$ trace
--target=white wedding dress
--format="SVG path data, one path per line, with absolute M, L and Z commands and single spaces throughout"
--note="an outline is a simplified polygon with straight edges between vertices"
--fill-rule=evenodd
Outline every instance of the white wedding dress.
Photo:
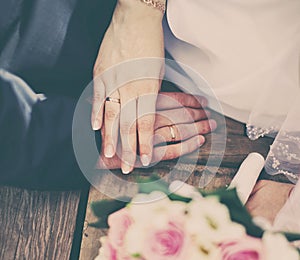
M 167 11 L 167 19 L 164 24 L 166 49 L 176 61 L 190 67 L 202 76 L 211 88 L 211 92 L 203 91 L 214 108 L 215 98 L 219 101 L 222 111 L 225 115 L 247 124 L 247 133 L 250 139 L 254 140 L 265 135 L 277 135 L 266 161 L 266 171 L 271 174 L 284 173 L 292 182 L 296 183 L 300 173 L 300 15 L 300 0 L 294 0 L 200 0 L 168 0 Z M 186 71 L 191 80 L 198 82 L 194 75 Z M 173 71 L 172 77 L 178 73 Z

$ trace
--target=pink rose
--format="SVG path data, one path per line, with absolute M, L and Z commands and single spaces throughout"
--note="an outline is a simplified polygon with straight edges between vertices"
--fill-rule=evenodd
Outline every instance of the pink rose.
M 111 244 L 108 240 L 104 240 L 106 241 L 102 241 L 101 249 L 100 250 L 100 255 L 94 260 L 99 260 L 103 259 L 108 260 L 118 260 L 117 256 L 117 252 L 116 250 Z
M 123 247 L 124 239 L 126 232 L 133 222 L 132 218 L 131 217 L 127 208 L 124 208 L 114 213 L 110 215 L 109 214 L 108 221 L 109 229 L 108 234 L 108 238 L 112 246 L 118 250 L 119 248 Z
M 186 259 L 185 255 L 187 252 L 187 248 L 188 244 L 187 237 L 183 228 L 183 227 L 176 223 L 170 222 L 165 228 L 157 229 L 150 232 L 146 237 L 146 244 L 142 254 L 145 259 L 166 260 L 170 259 L 174 260 L 179 259 Z
M 261 240 L 260 239 L 248 236 L 246 236 L 240 240 L 233 241 L 222 243 L 219 247 L 221 251 L 222 259 L 223 260 L 258 260 L 263 259 L 263 245 Z

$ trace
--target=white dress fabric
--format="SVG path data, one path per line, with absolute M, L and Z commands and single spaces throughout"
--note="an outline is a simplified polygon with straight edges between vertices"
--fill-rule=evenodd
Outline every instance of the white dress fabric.
M 300 0 L 197 0 L 168 0 L 167 11 L 167 21 L 164 26 L 166 48 L 175 60 L 189 66 L 201 75 L 208 83 L 217 99 L 221 105 L 222 111 L 225 115 L 247 124 L 247 133 L 250 139 L 254 140 L 262 136 L 275 134 L 279 132 L 267 159 L 266 170 L 272 174 L 284 173 L 295 183 L 300 172 L 300 33 Z M 215 98 L 205 91 L 209 100 Z M 189 75 L 192 80 L 194 75 Z

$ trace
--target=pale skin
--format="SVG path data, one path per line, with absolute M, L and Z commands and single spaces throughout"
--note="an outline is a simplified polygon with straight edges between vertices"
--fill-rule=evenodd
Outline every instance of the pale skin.
M 264 217 L 272 224 L 277 214 L 284 205 L 288 198 L 290 193 L 294 187 L 294 185 L 266 180 L 260 180 L 255 186 L 247 202 L 246 206 L 252 216 L 257 216 Z
M 111 83 L 104 79 L 104 87 L 98 84 L 94 84 L 94 95 L 91 121 L 93 129 L 97 130 L 101 129 L 103 137 L 103 148 L 104 156 L 108 159 L 114 157 L 117 149 L 118 137 L 120 136 L 122 159 L 121 168 L 124 174 L 130 173 L 133 170 L 136 159 L 136 151 L 139 150 L 141 162 L 144 166 L 148 166 L 152 160 L 153 152 L 153 145 L 149 142 L 154 134 L 155 126 L 155 110 L 156 98 L 160 88 L 160 77 L 163 72 L 163 66 L 159 64 L 156 69 L 157 73 L 157 79 L 136 81 L 128 84 L 110 94 L 109 86 Z M 160 10 L 156 9 L 136 0 L 119 0 L 115 9 L 111 23 L 107 30 L 101 45 L 97 59 L 94 66 L 94 78 L 100 75 L 106 70 L 111 67 L 122 62 L 134 59 L 150 57 L 159 58 L 164 58 L 164 47 L 162 23 L 163 14 Z M 120 99 L 120 105 L 113 102 L 103 102 L 107 96 Z M 145 106 L 140 97 L 145 95 L 150 95 Z M 114 122 L 119 120 L 119 132 L 114 127 Z M 147 115 L 144 113 L 143 109 L 146 109 Z M 138 117 L 138 114 L 143 115 Z
M 209 119 L 210 113 L 204 109 L 207 104 L 206 98 L 200 97 L 196 97 L 184 93 L 174 92 L 161 92 L 158 97 L 156 107 L 157 111 L 155 115 L 154 132 L 154 145 L 153 154 L 151 162 L 174 159 L 186 154 L 190 153 L 202 146 L 205 141 L 204 135 L 216 129 L 217 125 L 215 120 Z M 122 154 L 117 152 L 112 158 L 106 158 L 102 152 L 98 162 L 98 168 L 116 169 L 122 167 Z M 172 140 L 169 126 L 172 124 L 176 138 Z M 141 161 L 137 160 L 134 163 L 134 167 L 142 167 Z M 120 143 L 117 151 L 121 150 Z M 186 113 L 190 115 L 188 117 Z M 175 142 L 182 141 L 179 143 Z

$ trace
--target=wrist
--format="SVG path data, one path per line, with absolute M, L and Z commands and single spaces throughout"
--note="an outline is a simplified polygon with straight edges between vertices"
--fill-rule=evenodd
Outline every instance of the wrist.
M 162 20 L 164 13 L 163 7 L 164 9 L 166 2 L 166 0 L 155 0 L 151 1 L 147 0 L 144 2 L 141 0 L 118 0 L 118 3 L 115 12 L 117 16 L 123 19 L 147 19 L 147 18 L 160 21 Z

